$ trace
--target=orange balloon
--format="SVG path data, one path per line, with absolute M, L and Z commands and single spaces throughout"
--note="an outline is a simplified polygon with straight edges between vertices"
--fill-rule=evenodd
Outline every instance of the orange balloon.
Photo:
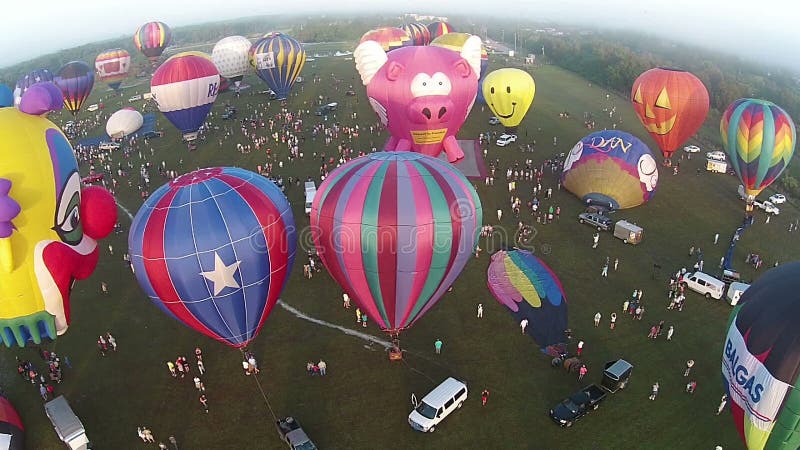
M 665 158 L 670 158 L 673 152 L 699 130 L 707 115 L 709 108 L 709 95 L 703 83 L 694 75 L 689 72 L 674 69 L 654 68 L 643 73 L 634 81 L 631 93 L 631 99 L 634 109 L 642 124 L 656 142 Z

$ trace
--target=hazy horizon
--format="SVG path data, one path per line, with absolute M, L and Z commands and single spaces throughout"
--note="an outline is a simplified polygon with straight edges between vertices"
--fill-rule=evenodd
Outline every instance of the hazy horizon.
M 399 14 L 406 12 L 423 14 L 469 16 L 478 17 L 483 14 L 492 19 L 512 17 L 516 20 L 545 21 L 557 24 L 605 29 L 636 31 L 741 56 L 745 59 L 800 71 L 800 48 L 793 44 L 800 43 L 800 30 L 793 24 L 791 0 L 768 0 L 757 9 L 743 0 L 701 2 L 689 0 L 673 0 L 651 4 L 644 4 L 631 0 L 609 0 L 605 1 L 563 0 L 555 4 L 538 0 L 506 0 L 503 9 L 485 10 L 486 2 L 441 0 L 435 6 L 415 0 L 405 2 L 402 10 L 389 3 L 361 0 L 345 0 L 334 8 L 318 0 L 309 0 L 302 5 L 281 9 L 269 8 L 249 0 L 227 0 L 223 11 L 218 8 L 219 3 L 208 0 L 195 0 L 189 5 L 142 0 L 130 5 L 114 5 L 113 11 L 102 3 L 91 0 L 76 0 L 68 3 L 43 0 L 36 5 L 46 13 L 17 16 L 16 20 L 7 21 L 5 35 L 12 37 L 0 41 L 0 67 L 5 68 L 43 55 L 86 44 L 132 35 L 138 26 L 150 20 L 161 20 L 173 27 L 267 15 L 290 14 L 364 13 Z M 37 18 L 26 23 L 25 17 Z M 31 32 L 31 26 L 36 26 L 36 33 Z

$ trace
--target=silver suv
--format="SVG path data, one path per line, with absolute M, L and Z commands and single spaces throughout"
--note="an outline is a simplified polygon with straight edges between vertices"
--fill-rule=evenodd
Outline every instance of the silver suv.
M 586 223 L 597 228 L 600 231 L 607 231 L 611 229 L 613 225 L 613 221 L 606 216 L 598 213 L 588 213 L 584 212 L 579 214 L 578 218 L 580 223 Z

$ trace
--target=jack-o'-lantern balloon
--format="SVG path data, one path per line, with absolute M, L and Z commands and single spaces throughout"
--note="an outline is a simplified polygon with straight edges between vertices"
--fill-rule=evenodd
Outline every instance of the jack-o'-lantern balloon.
M 703 83 L 694 75 L 685 71 L 661 68 L 654 68 L 643 73 L 634 81 L 631 93 L 631 99 L 634 109 L 642 124 L 656 142 L 665 158 L 669 159 L 674 151 L 696 133 L 703 123 L 709 110 L 709 95 Z

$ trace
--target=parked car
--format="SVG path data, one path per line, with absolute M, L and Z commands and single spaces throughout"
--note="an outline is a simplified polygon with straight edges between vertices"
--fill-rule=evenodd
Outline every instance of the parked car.
M 98 104 L 92 104 L 87 107 L 87 111 L 93 112 L 98 110 L 99 109 L 100 109 Z
M 684 147 L 684 151 L 687 153 L 698 153 L 700 152 L 700 148 L 698 146 L 694 145 L 688 145 Z
M 142 100 L 142 95 L 133 95 L 135 96 L 131 96 L 128 100 L 129 102 L 133 102 Z
M 759 201 L 757 200 L 753 202 L 754 207 L 755 206 L 769 214 L 777 215 L 780 213 L 780 209 L 771 202 L 769 201 Z
M 586 223 L 597 228 L 599 232 L 600 231 L 607 231 L 611 229 L 614 223 L 612 219 L 602 214 L 598 213 L 589 213 L 585 212 L 579 214 L 578 218 L 580 223 Z
M 159 131 L 151 130 L 146 132 L 141 135 L 142 138 L 150 139 L 154 138 L 163 137 L 164 133 L 163 131 Z
M 351 89 L 351 90 L 346 91 L 345 94 L 347 96 L 356 96 L 356 92 L 355 91 Z
M 571 427 L 574 422 L 591 411 L 595 410 L 599 407 L 599 403 L 603 401 L 607 395 L 605 391 L 595 384 L 591 384 L 560 402 L 560 403 L 550 410 L 550 418 L 563 427 Z
M 513 134 L 501 134 L 496 141 L 496 145 L 502 147 L 509 145 L 509 144 L 514 142 L 517 140 L 517 136 Z
M 225 120 L 230 120 L 235 118 L 237 113 L 237 111 L 235 107 L 230 107 L 226 108 L 222 115 L 222 119 Z
M 102 150 L 117 150 L 120 148 L 120 144 L 116 142 L 101 142 L 99 145 L 99 149 Z
M 781 204 L 786 202 L 786 198 L 784 194 L 776 193 L 769 197 L 769 201 L 773 203 L 774 204 Z
M 317 109 L 315 114 L 318 116 L 323 116 L 329 114 L 329 113 L 337 110 L 338 104 L 339 103 L 333 102 L 328 104 L 321 106 Z
M 490 125 L 496 125 L 500 124 L 500 123 L 499 119 L 495 116 L 491 116 L 488 121 Z
M 291 450 L 315 450 L 318 448 L 310 439 L 297 420 L 292 417 L 287 417 L 277 421 L 276 425 L 281 438 L 288 446 Z
M 711 160 L 718 161 L 726 161 L 726 156 L 724 152 L 720 151 L 712 151 L 706 153 L 706 157 Z

